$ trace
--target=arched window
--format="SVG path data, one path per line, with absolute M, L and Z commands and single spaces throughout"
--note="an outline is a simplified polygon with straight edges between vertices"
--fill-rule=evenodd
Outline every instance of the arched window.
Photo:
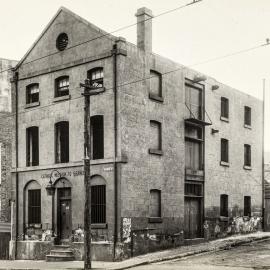
M 34 83 L 29 85 L 26 87 L 26 103 L 28 104 L 36 102 L 39 102 L 39 85 L 38 83 Z
M 94 224 L 99 224 L 106 223 L 106 182 L 103 177 L 99 176 L 100 175 L 96 175 L 91 178 L 91 223 Z
M 55 124 L 55 162 L 58 163 L 64 163 L 69 162 L 69 122 L 65 121 L 63 121 Z
M 64 76 L 57 78 L 55 81 L 55 97 L 59 97 L 69 95 L 69 76 Z
M 93 87 L 98 88 L 102 88 L 104 86 L 103 79 L 104 78 L 103 69 L 102 67 L 98 67 L 88 71 L 88 72 L 87 76 L 90 81 L 90 85 Z
M 161 74 L 153 70 L 150 70 L 150 97 L 162 97 L 162 78 Z
M 92 159 L 103 159 L 104 157 L 104 125 L 103 116 L 101 115 L 95 115 L 97 116 L 92 116 L 90 120 L 91 126 L 91 140 L 92 148 L 91 146 L 92 152 Z

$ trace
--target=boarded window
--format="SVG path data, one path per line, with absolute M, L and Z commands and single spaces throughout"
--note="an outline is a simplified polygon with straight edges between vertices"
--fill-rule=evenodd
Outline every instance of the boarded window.
M 89 71 L 88 72 L 88 79 L 90 79 L 90 85 L 95 88 L 102 88 L 104 86 L 103 77 L 104 79 L 103 68 L 95 68 Z
M 244 124 L 250 126 L 251 126 L 251 108 L 247 106 L 245 106 L 244 109 Z
M 186 84 L 185 87 L 185 101 L 187 108 L 189 116 L 189 117 L 194 118 L 201 120 L 203 119 L 202 97 L 202 89 Z
M 151 120 L 150 123 L 150 149 L 158 150 L 162 150 L 162 136 L 161 123 L 157 121 Z
M 221 194 L 220 197 L 220 216 L 228 217 L 228 195 L 225 194 Z
M 227 162 L 228 164 L 229 160 L 229 141 L 226 139 L 222 138 L 221 141 L 221 161 L 223 162 Z
M 152 189 L 154 190 L 150 190 L 150 202 L 149 213 L 150 217 L 161 217 L 161 191 L 156 189 Z
M 202 156 L 202 144 L 203 143 L 194 141 L 186 140 L 185 143 L 185 166 L 187 169 L 198 170 L 202 170 L 203 165 L 202 164 L 203 157 Z
M 99 115 L 95 116 L 92 116 L 90 121 L 91 123 L 91 136 L 92 144 L 92 159 L 103 159 L 104 157 L 104 125 L 103 116 Z
M 154 95 L 155 96 L 162 97 L 162 78 L 161 74 L 155 71 L 151 70 L 150 73 L 150 94 Z
M 40 189 L 37 189 L 33 190 L 28 190 L 28 223 L 31 224 L 37 224 L 41 223 L 41 191 Z
M 28 104 L 36 102 L 39 102 L 39 84 L 35 83 L 35 84 L 28 85 L 26 88 L 26 103 Z
M 245 144 L 244 147 L 244 166 L 249 166 L 250 168 L 251 164 L 251 146 L 247 144 Z
M 62 121 L 64 122 L 59 122 L 55 124 L 55 162 L 58 163 L 62 163 L 69 162 L 69 123 L 66 121 Z
M 96 185 L 91 187 L 91 222 L 92 224 L 101 223 L 106 223 L 106 186 L 104 185 Z
M 249 196 L 244 196 L 244 216 L 251 216 L 251 197 Z
M 60 77 L 55 80 L 55 97 L 57 97 L 69 95 L 69 77 L 67 76 L 62 76 L 64 77 Z
M 227 118 L 228 120 L 229 116 L 229 100 L 227 98 L 223 97 L 221 97 L 221 117 Z
M 37 127 L 30 127 L 26 129 L 26 166 L 35 166 L 39 165 L 39 128 Z

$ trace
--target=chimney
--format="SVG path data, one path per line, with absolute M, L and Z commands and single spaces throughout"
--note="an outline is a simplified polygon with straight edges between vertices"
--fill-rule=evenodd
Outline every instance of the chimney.
M 152 52 L 152 21 L 153 15 L 151 10 L 145 7 L 141 7 L 143 8 L 138 9 L 136 14 L 135 14 L 137 18 L 137 46 L 141 49 L 148 52 Z

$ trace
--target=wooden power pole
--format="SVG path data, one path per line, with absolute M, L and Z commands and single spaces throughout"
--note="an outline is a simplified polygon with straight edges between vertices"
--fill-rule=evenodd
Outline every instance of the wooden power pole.
M 85 97 L 84 116 L 84 178 L 85 196 L 84 219 L 84 270 L 92 269 L 91 262 L 91 191 L 90 176 L 91 178 L 90 169 L 91 150 L 90 127 L 90 96 L 99 94 L 105 91 L 105 88 L 96 88 L 92 86 L 89 79 L 86 79 L 84 84 L 80 82 L 80 87 L 84 87 L 84 92 L 81 94 Z

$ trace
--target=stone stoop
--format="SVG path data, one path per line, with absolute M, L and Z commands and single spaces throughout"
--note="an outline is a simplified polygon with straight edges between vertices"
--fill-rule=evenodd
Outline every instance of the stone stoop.
M 49 262 L 69 261 L 73 261 L 75 258 L 72 250 L 71 250 L 69 245 L 54 245 L 53 249 L 51 250 L 49 255 L 46 255 L 46 261 Z

